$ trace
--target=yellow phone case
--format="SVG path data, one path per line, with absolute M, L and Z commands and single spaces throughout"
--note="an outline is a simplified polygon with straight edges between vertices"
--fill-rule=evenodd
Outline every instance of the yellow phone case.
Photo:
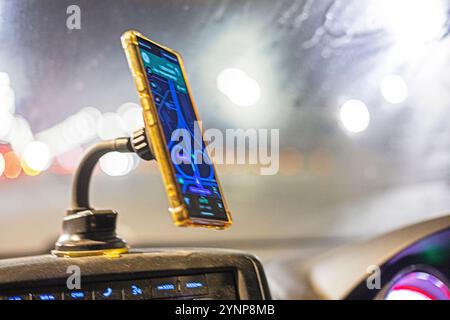
M 160 47 L 177 56 L 186 85 L 193 107 L 196 117 L 199 120 L 197 111 L 187 79 L 182 58 L 178 52 L 157 43 L 145 37 L 137 31 L 129 30 L 122 35 L 121 39 L 138 93 L 143 111 L 144 120 L 149 141 L 150 141 L 154 155 L 158 163 L 168 197 L 170 206 L 169 210 L 172 216 L 174 223 L 178 226 L 197 226 L 221 229 L 228 227 L 232 224 L 232 218 L 223 194 L 222 188 L 217 176 L 217 172 L 214 164 L 212 164 L 216 175 L 216 179 L 228 219 L 228 221 L 213 220 L 204 218 L 190 217 L 188 210 L 185 206 L 183 196 L 176 181 L 174 169 L 171 162 L 171 158 L 159 119 L 156 107 L 153 100 L 148 82 L 139 51 L 137 37 L 141 38 Z

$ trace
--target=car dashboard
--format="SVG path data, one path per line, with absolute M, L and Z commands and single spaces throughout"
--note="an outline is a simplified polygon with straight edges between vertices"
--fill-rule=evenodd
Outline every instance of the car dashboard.
M 295 300 L 321 299 L 326 300 L 372 300 L 376 299 L 399 300 L 415 299 L 436 300 L 449 300 L 450 254 L 450 215 L 397 230 L 373 239 L 341 247 L 307 259 L 298 259 L 294 256 L 284 259 L 277 259 L 264 265 L 253 255 L 238 251 L 224 249 L 184 248 L 135 249 L 123 254 L 83 257 L 58 257 L 51 254 L 31 257 L 0 260 L 0 300 L 7 300 L 227 300 L 268 300 L 272 299 Z
M 271 263 L 265 268 L 273 297 L 277 299 L 304 300 L 309 299 L 336 300 L 371 300 L 375 299 L 394 300 L 422 299 L 427 300 L 450 300 L 449 282 L 450 274 L 450 215 L 405 227 L 366 241 L 354 243 L 340 247 L 307 259 L 296 258 L 291 256 Z
M 230 250 L 220 250 L 183 248 L 175 249 L 156 249 L 134 250 L 126 254 L 110 257 L 101 256 L 77 258 L 60 258 L 50 255 L 4 260 L 0 265 L 0 296 L 5 300 L 143 300 L 166 299 L 205 300 L 259 300 L 270 299 L 270 294 L 261 264 L 255 257 Z

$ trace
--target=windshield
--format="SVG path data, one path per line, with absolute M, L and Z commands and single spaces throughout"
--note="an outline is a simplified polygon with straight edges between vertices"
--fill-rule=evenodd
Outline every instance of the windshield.
M 49 250 L 58 236 L 65 211 L 69 206 L 73 173 L 84 151 L 95 142 L 128 135 L 143 126 L 138 97 L 120 41 L 123 31 L 134 29 L 154 40 L 181 53 L 192 92 L 204 128 L 215 128 L 225 133 L 227 129 L 279 130 L 279 166 L 269 174 L 262 174 L 258 164 L 221 163 L 216 168 L 235 223 L 226 231 L 175 228 L 170 218 L 166 196 L 157 164 L 140 161 L 134 155 L 112 154 L 102 159 L 91 188 L 92 202 L 96 208 L 114 209 L 119 212 L 119 233 L 133 245 L 230 244 L 257 241 L 264 245 L 286 239 L 324 239 L 365 237 L 440 215 L 450 208 L 450 72 L 449 1 L 387 0 L 359 1 L 306 0 L 204 1 L 198 0 L 168 1 L 77 1 L 81 25 L 73 27 L 67 1 L 2 0 L 0 4 L 0 165 L 0 257 Z

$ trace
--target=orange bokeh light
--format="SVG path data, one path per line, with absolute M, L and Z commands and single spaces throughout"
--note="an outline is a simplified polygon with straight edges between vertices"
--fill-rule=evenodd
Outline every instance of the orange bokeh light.
M 21 163 L 19 157 L 12 151 L 11 151 L 4 154 L 5 164 L 4 176 L 10 179 L 14 179 L 20 176 L 22 170 L 21 165 Z

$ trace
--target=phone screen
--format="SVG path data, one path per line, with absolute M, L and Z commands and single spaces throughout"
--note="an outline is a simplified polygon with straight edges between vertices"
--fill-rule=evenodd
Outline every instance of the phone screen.
M 176 55 L 156 45 L 141 38 L 138 38 L 139 49 L 143 64 L 151 90 L 151 94 L 157 109 L 159 121 L 163 129 L 167 146 L 175 173 L 175 178 L 183 196 L 183 200 L 191 217 L 196 218 L 229 221 L 226 213 L 216 174 L 205 149 L 205 144 L 197 124 L 198 121 L 180 64 Z

